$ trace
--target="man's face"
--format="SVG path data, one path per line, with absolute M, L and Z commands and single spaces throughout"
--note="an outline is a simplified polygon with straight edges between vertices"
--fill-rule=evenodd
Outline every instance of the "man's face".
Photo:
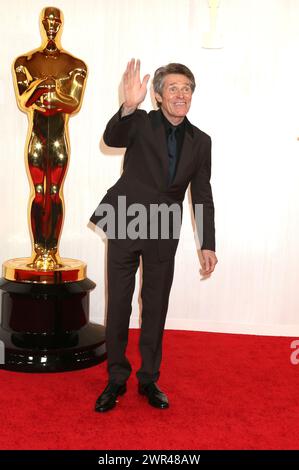
M 155 93 L 155 97 L 161 104 L 161 108 L 165 116 L 170 122 L 177 123 L 181 122 L 188 112 L 190 108 L 192 99 L 191 81 L 185 76 L 181 74 L 167 74 L 164 80 L 162 95 Z

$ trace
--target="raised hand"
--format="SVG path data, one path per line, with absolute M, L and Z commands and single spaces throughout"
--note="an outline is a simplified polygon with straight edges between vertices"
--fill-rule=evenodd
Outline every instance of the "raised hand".
M 137 108 L 139 104 L 143 101 L 146 95 L 147 91 L 147 84 L 150 77 L 150 74 L 145 75 L 141 83 L 140 74 L 140 60 L 138 59 L 135 65 L 135 59 L 131 59 L 127 66 L 123 79 L 124 97 L 125 101 L 123 106 L 128 109 L 133 109 Z

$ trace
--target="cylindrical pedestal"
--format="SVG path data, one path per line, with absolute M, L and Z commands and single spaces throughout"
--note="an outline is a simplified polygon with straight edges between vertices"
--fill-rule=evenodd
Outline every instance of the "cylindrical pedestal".
M 30 283 L 10 281 L 3 278 L 0 280 L 1 304 L 1 316 L 0 339 L 5 344 L 5 363 L 0 367 L 5 369 L 26 372 L 57 372 L 85 368 L 96 364 L 106 359 L 105 334 L 105 327 L 89 322 L 89 294 L 96 284 L 87 278 L 80 281 L 55 284 Z

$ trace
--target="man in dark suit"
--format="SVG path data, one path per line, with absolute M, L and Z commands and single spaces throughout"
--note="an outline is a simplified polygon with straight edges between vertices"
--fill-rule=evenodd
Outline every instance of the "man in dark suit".
M 174 259 L 179 236 L 175 220 L 181 221 L 182 204 L 187 187 L 191 183 L 192 202 L 195 213 L 200 213 L 201 217 L 195 217 L 198 231 L 200 233 L 204 275 L 211 275 L 217 262 L 215 251 L 214 207 L 210 183 L 211 165 L 211 140 L 209 136 L 191 124 L 186 117 L 190 107 L 195 85 L 194 75 L 185 65 L 173 63 L 159 68 L 154 74 L 153 85 L 159 110 L 148 113 L 138 108 L 146 96 L 149 74 L 140 80 L 140 62 L 133 59 L 128 63 L 124 76 L 124 102 L 120 109 L 109 122 L 104 133 L 104 142 L 111 147 L 126 147 L 122 175 L 114 186 L 110 188 L 91 218 L 92 222 L 108 232 L 108 304 L 106 337 L 109 381 L 107 386 L 96 402 L 95 410 L 101 412 L 113 409 L 118 397 L 126 392 L 126 382 L 131 372 L 131 366 L 125 354 L 127 345 L 131 303 L 135 285 L 135 275 L 142 257 L 142 321 L 140 338 L 141 366 L 137 373 L 139 393 L 147 398 L 150 405 L 163 409 L 169 407 L 168 398 L 157 385 L 162 355 L 162 340 L 174 270 Z M 112 229 L 107 216 L 110 207 L 117 226 Z M 138 223 L 131 218 L 139 211 Z M 126 207 L 132 208 L 128 212 L 122 203 L 125 198 Z

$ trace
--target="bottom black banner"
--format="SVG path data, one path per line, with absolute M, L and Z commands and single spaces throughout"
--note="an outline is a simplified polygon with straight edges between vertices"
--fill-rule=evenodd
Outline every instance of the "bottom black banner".
M 18 464 L 23 466 L 27 464 L 33 465 L 34 464 L 45 466 L 59 464 L 67 465 L 69 468 L 84 465 L 91 465 L 99 467 L 103 466 L 112 465 L 120 466 L 124 468 L 132 468 L 141 465 L 202 465 L 206 463 L 219 463 L 217 464 L 234 463 L 299 463 L 299 451 L 295 450 L 286 451 L 282 450 L 235 451 L 179 450 L 126 450 L 122 451 L 108 450 L 44 450 L 29 451 L 23 450 L 4 450 L 0 452 L 0 463 Z

